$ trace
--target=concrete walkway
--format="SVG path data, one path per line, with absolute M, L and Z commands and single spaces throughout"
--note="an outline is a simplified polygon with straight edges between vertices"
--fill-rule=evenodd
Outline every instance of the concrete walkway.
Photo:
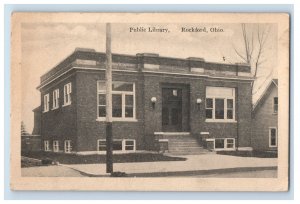
M 54 165 L 52 166 L 42 166 L 23 168 L 21 170 L 21 175 L 24 177 L 82 177 L 87 176 L 77 171 L 79 170 L 74 170 L 67 167 Z
M 188 159 L 185 161 L 172 161 L 150 162 L 124 163 L 114 163 L 114 172 L 124 172 L 132 176 L 161 176 L 180 175 L 181 172 L 183 175 L 187 173 L 193 174 L 202 173 L 218 173 L 218 171 L 226 172 L 245 171 L 276 169 L 277 165 L 277 158 L 266 158 L 244 157 L 229 156 L 225 155 L 211 154 L 205 154 L 201 155 L 195 155 L 181 156 Z M 70 169 L 76 170 L 88 176 L 109 176 L 106 173 L 106 164 L 75 164 L 73 165 L 63 165 L 61 166 L 72 168 Z

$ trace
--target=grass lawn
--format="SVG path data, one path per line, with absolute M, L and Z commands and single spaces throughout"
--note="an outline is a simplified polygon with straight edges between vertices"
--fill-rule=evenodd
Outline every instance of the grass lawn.
M 83 155 L 69 154 L 61 153 L 47 152 L 41 151 L 39 152 L 22 152 L 22 156 L 43 160 L 49 160 L 56 161 L 63 164 L 85 164 L 102 163 L 106 163 L 106 155 Z M 148 153 L 130 153 L 126 154 L 114 154 L 113 157 L 113 162 L 116 163 L 139 162 L 143 162 L 164 161 L 185 161 L 186 159 L 187 158 L 178 157 L 174 157 L 166 156 L 162 154 Z
M 38 161 L 27 158 L 23 158 L 22 156 L 21 161 L 21 167 L 23 168 L 27 167 L 42 166 L 42 163 Z
M 234 156 L 245 157 L 250 157 L 267 158 L 277 158 L 277 152 L 275 151 L 218 151 L 217 154 L 226 155 Z

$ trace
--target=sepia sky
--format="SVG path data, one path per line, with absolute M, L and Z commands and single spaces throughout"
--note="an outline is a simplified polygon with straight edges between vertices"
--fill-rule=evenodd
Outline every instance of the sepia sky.
M 199 57 L 203 58 L 207 61 L 229 63 L 243 62 L 234 51 L 234 47 L 242 53 L 244 50 L 241 28 L 241 24 L 112 24 L 112 52 L 121 54 L 152 53 L 156 53 L 161 56 L 185 58 L 190 57 Z M 40 93 L 36 88 L 40 82 L 40 76 L 52 68 L 72 53 L 77 47 L 86 48 L 92 48 L 99 52 L 105 52 L 105 24 L 92 24 L 42 23 L 24 23 L 22 26 L 21 40 L 22 44 L 22 75 L 24 80 L 22 82 L 22 120 L 24 121 L 27 131 L 31 134 L 33 127 L 33 114 L 32 110 L 40 105 Z M 263 84 L 268 83 L 270 78 L 277 78 L 277 28 L 276 24 L 261 24 L 259 28 L 269 28 L 268 37 L 266 42 L 261 65 L 258 74 L 258 80 L 255 89 L 254 101 L 258 98 L 264 88 Z M 154 32 L 129 32 L 131 27 L 134 28 L 142 27 L 168 28 L 169 32 L 165 33 Z M 205 28 L 209 32 L 181 32 L 182 27 L 188 28 L 192 27 Z M 256 33 L 258 26 L 257 24 L 247 24 L 249 33 Z M 224 32 L 210 32 L 210 28 L 221 28 Z M 254 35 L 254 45 L 256 45 L 256 35 Z M 225 61 L 222 60 L 224 55 Z M 268 80 L 265 79 L 269 76 Z

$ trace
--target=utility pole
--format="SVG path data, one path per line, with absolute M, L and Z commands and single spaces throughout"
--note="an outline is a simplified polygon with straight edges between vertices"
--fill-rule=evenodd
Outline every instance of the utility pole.
M 113 173 L 113 144 L 112 125 L 112 64 L 111 43 L 111 27 L 110 23 L 106 23 L 106 172 L 109 173 Z

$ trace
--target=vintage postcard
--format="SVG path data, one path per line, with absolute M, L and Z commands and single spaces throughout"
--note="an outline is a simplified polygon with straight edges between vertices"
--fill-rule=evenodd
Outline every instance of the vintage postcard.
M 11 17 L 11 190 L 77 190 L 126 191 L 288 191 L 289 174 L 289 15 L 284 13 L 95 13 L 21 13 L 15 12 Z

